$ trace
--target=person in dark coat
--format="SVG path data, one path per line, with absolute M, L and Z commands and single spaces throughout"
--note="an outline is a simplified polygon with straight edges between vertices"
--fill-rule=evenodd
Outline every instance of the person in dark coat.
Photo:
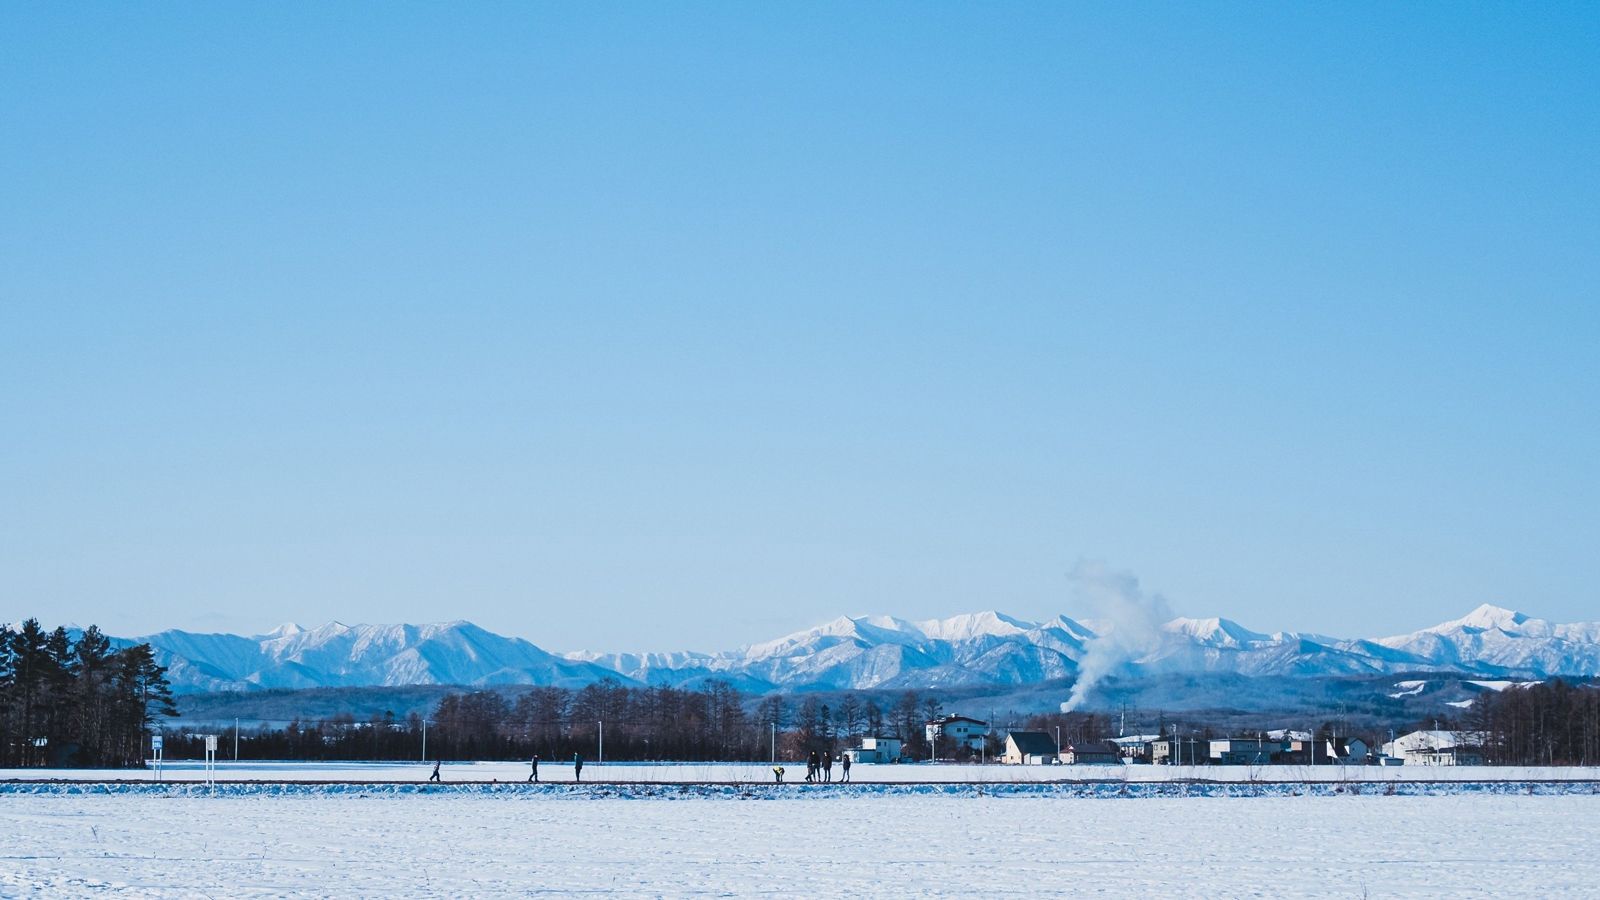
M 432 782 L 441 782 L 440 769 L 441 762 L 436 759 L 429 781 Z
M 528 781 L 537 783 L 539 781 L 538 774 L 539 758 L 537 754 L 533 754 L 531 761 L 531 772 Z
M 817 779 L 820 768 L 819 754 L 814 750 L 808 755 L 806 782 L 813 782 Z
M 822 767 L 824 774 L 824 781 L 831 782 L 832 778 L 832 770 L 833 758 L 830 751 L 822 753 Z
M 583 766 L 583 759 L 578 753 L 574 753 L 573 760 L 575 781 L 581 782 L 581 773 Z
M 850 778 L 850 773 L 852 762 L 851 756 L 847 753 L 841 757 L 842 775 L 841 782 L 849 782 Z

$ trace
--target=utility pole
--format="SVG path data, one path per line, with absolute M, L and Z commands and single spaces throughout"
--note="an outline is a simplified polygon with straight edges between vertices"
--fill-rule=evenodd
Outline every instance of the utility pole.
M 776 733 L 776 724 L 774 720 L 771 724 L 771 764 L 776 765 L 775 737 Z
M 236 716 L 234 747 L 234 752 L 233 757 L 235 762 L 238 763 L 239 753 L 239 741 L 240 719 Z
M 603 764 L 603 740 L 604 736 L 603 725 L 603 720 L 598 720 L 598 745 L 597 764 Z
M 422 718 L 422 727 L 421 762 L 425 763 L 427 758 L 426 748 L 427 736 L 427 718 Z

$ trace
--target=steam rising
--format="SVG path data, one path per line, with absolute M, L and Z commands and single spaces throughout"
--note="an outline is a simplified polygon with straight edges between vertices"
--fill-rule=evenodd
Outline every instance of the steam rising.
M 1060 707 L 1064 713 L 1079 708 L 1098 683 L 1122 664 L 1158 649 L 1164 636 L 1160 626 L 1173 618 L 1168 604 L 1159 594 L 1146 594 L 1141 588 L 1137 577 L 1130 572 L 1110 570 L 1104 563 L 1080 561 L 1069 574 L 1078 601 L 1102 621 L 1095 636 L 1086 646 L 1069 699 Z

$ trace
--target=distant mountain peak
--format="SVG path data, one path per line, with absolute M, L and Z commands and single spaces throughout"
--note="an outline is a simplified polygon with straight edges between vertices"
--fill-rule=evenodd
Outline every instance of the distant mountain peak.
M 1184 635 L 1206 643 L 1222 646 L 1237 647 L 1252 643 L 1272 640 L 1271 636 L 1252 631 L 1232 620 L 1220 617 L 1200 618 L 1178 617 L 1164 624 L 1161 629 L 1169 633 Z
M 1038 627 L 1036 623 L 1020 620 L 992 610 L 914 623 L 930 639 L 972 639 L 980 636 L 1007 637 L 1019 635 Z
M 1466 616 L 1450 624 L 1473 628 L 1510 630 L 1515 629 L 1531 621 L 1531 617 L 1514 610 L 1486 603 L 1476 608 Z

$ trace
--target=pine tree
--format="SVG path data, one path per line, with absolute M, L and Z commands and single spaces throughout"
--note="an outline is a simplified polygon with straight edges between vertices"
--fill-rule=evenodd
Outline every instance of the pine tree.
M 152 648 L 147 644 L 139 644 L 121 650 L 115 655 L 113 665 L 113 754 L 121 765 L 141 765 L 147 737 L 153 733 L 157 716 L 177 716 L 170 687 L 165 677 L 166 670 L 155 662 Z

